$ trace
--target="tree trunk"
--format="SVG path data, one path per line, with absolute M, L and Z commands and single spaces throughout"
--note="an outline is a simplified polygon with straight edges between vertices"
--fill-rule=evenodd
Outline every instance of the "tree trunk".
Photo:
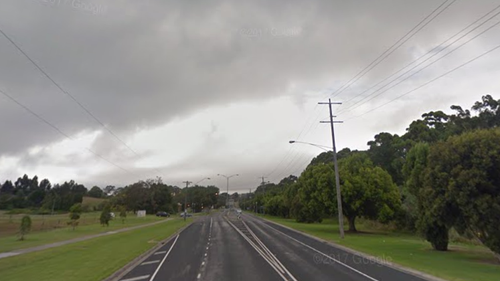
M 349 223 L 349 232 L 357 232 L 357 230 L 355 226 L 355 221 L 356 217 L 354 215 L 353 217 L 349 217 L 347 218 Z

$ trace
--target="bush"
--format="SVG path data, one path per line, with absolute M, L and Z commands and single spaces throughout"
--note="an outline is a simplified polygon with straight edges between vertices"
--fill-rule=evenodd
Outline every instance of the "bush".
M 24 215 L 26 216 L 23 216 L 20 226 L 20 239 L 18 240 L 24 240 L 24 236 L 28 233 L 30 232 L 32 223 L 31 219 L 29 215 Z

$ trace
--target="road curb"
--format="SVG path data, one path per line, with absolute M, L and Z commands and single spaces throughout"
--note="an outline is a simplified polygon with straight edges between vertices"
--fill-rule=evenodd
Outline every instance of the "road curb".
M 179 234 L 194 223 L 198 218 L 196 217 L 192 222 L 185 226 L 180 229 L 165 239 L 159 242 L 159 243 L 137 257 L 120 269 L 102 281 L 117 281 L 124 277 L 127 274 L 134 268 L 140 264 L 152 254 L 171 240 L 175 238 Z
M 306 236 L 320 242 L 325 243 L 342 250 L 361 257 L 372 260 L 376 260 L 377 257 L 364 253 L 355 250 L 342 245 L 337 244 L 333 242 L 322 239 L 301 231 L 292 228 L 272 221 L 252 214 L 248 214 L 264 220 L 272 224 L 280 226 L 295 232 Z M 393 269 L 424 279 L 430 281 L 450 281 L 437 277 L 428 274 L 414 269 L 408 268 L 392 262 L 388 263 L 384 263 L 384 265 Z

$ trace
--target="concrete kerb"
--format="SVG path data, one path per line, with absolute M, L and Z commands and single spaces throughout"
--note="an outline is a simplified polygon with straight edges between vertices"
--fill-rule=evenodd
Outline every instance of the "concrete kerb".
M 258 218 L 260 218 L 268 222 L 285 228 L 295 232 L 306 236 L 319 242 L 325 243 L 342 250 L 369 260 L 375 260 L 378 258 L 368 254 L 357 251 L 342 245 L 341 245 L 328 241 L 322 239 L 301 231 L 292 228 L 272 221 L 265 218 L 256 216 Z M 401 266 L 401 265 L 392 262 L 390 263 L 384 263 L 384 265 L 396 270 L 421 278 L 425 279 L 429 281 L 447 281 L 449 280 L 442 279 L 416 270 Z M 256 215 L 250 214 L 248 214 L 254 216 Z
M 127 274 L 134 268 L 140 264 L 145 260 L 153 253 L 155 252 L 160 248 L 173 239 L 179 234 L 194 223 L 199 218 L 195 216 L 195 218 L 192 222 L 185 226 L 180 229 L 167 238 L 161 241 L 155 246 L 137 257 L 120 269 L 102 281 L 117 281 L 124 277 Z

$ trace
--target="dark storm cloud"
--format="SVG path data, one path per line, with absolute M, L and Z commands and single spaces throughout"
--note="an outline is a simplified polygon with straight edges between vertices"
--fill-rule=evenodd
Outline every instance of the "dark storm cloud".
M 439 4 L 435 1 L 243 1 L 171 1 L 111 0 L 107 1 L 7 0 L 0 4 L 0 27 L 15 41 L 65 89 L 73 95 L 102 121 L 126 141 L 128 135 L 189 115 L 203 108 L 240 101 L 271 99 L 284 95 L 302 95 L 289 91 L 292 83 L 300 84 L 302 89 L 324 90 L 347 80 L 389 46 Z M 44 77 L 4 38 L 0 36 L 0 89 L 9 93 L 70 135 L 100 129 L 99 125 Z M 393 54 L 387 62 L 359 82 L 375 81 L 401 63 L 412 59 L 414 47 L 429 49 L 442 41 L 443 34 L 451 34 L 463 25 L 496 5 L 494 1 L 480 1 L 465 4 L 459 1 L 413 40 Z M 0 155 L 19 153 L 34 145 L 44 145 L 62 139 L 57 133 L 0 95 Z M 104 132 L 93 145 L 101 153 L 128 152 Z M 347 93 L 356 92 L 358 86 L 354 86 Z

